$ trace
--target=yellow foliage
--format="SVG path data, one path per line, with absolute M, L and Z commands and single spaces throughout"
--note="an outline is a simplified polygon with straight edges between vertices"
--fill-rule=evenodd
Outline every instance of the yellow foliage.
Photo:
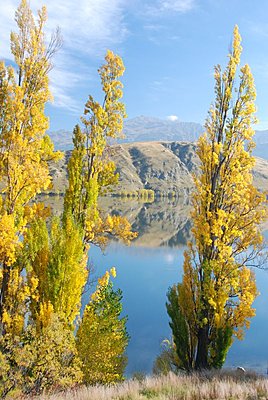
M 90 95 L 85 107 L 84 116 L 81 120 L 84 126 L 83 132 L 78 125 L 74 128 L 73 137 L 74 149 L 68 164 L 69 184 L 65 197 L 65 214 L 71 213 L 84 232 L 84 243 L 95 243 L 102 247 L 106 246 L 111 236 L 129 243 L 136 235 L 131 230 L 131 226 L 125 218 L 114 216 L 103 217 L 98 207 L 98 196 L 106 191 L 109 186 L 116 184 L 119 176 L 115 172 L 115 164 L 110 160 L 108 148 L 110 138 L 115 139 L 121 135 L 123 124 L 123 120 L 126 116 L 124 104 L 121 102 L 123 85 L 119 79 L 123 74 L 125 69 L 121 58 L 108 50 L 105 59 L 106 63 L 98 70 L 105 95 L 102 105 L 96 101 Z
M 18 336 L 12 337 L 8 334 L 0 338 L 0 348 L 5 350 L 5 352 L 0 352 L 0 397 L 5 398 L 7 393 L 9 399 L 21 398 L 25 396 L 35 396 L 41 394 L 44 390 L 48 393 L 57 390 L 70 388 L 80 383 L 82 379 L 81 363 L 78 357 L 73 334 L 59 319 L 56 315 L 51 315 L 51 323 L 42 329 L 41 331 L 29 325 L 21 337 Z
M 110 269 L 110 273 L 113 278 L 117 277 L 116 276 L 116 269 L 117 268 L 113 267 Z
M 18 247 L 21 247 L 21 243 L 19 242 L 19 238 L 17 234 L 17 230 L 15 224 L 15 218 L 14 214 L 9 214 L 5 213 L 0 216 L 0 264 L 5 263 L 8 267 L 14 263 L 16 259 L 16 251 Z
M 42 302 L 40 305 L 40 309 L 39 314 L 37 320 L 37 326 L 40 325 L 40 327 L 44 328 L 49 326 L 50 325 L 53 314 L 54 308 L 53 310 L 53 306 L 49 300 L 47 303 Z
M 45 115 L 45 103 L 52 98 L 48 86 L 48 73 L 51 67 L 51 57 L 57 45 L 57 37 L 47 50 L 43 31 L 46 20 L 46 11 L 44 7 L 38 14 L 38 19 L 34 20 L 32 13 L 26 0 L 22 0 L 17 10 L 15 17 L 18 28 L 18 33 L 11 32 L 11 49 L 16 65 L 15 67 L 7 66 L 1 61 L 0 66 L 0 176 L 2 192 L 0 210 L 0 267 L 1 271 L 0 302 L 0 331 L 6 331 L 1 317 L 7 313 L 14 323 L 14 327 L 22 325 L 20 313 L 20 307 L 15 307 L 16 301 L 10 295 L 24 303 L 30 294 L 30 290 L 21 275 L 22 269 L 17 261 L 23 248 L 23 239 L 28 228 L 28 224 L 34 213 L 40 213 L 42 207 L 30 207 L 29 202 L 39 193 L 50 185 L 51 180 L 47 162 L 52 159 L 56 159 L 61 155 L 53 152 L 53 146 L 49 138 L 45 133 L 48 128 L 48 119 Z
M 185 317 L 195 321 L 195 327 L 199 340 L 198 349 L 206 346 L 206 357 L 200 360 L 199 349 L 197 352 L 197 368 L 207 368 L 215 362 L 217 367 L 223 364 L 230 341 L 228 330 L 239 338 L 243 336 L 244 327 L 249 327 L 249 320 L 255 313 L 252 304 L 257 295 L 255 277 L 249 267 L 260 254 L 262 239 L 260 224 L 267 216 L 266 195 L 258 191 L 252 184 L 252 170 L 255 160 L 251 153 L 254 146 L 253 137 L 254 131 L 251 125 L 257 121 L 254 115 L 256 110 L 254 102 L 256 97 L 253 77 L 247 65 L 240 69 L 240 80 L 237 88 L 235 88 L 235 79 L 242 49 L 240 44 L 241 40 L 237 26 L 234 31 L 233 45 L 226 70 L 222 72 L 220 66 L 215 67 L 215 85 L 216 99 L 205 125 L 206 131 L 198 140 L 197 151 L 200 161 L 200 173 L 194 177 L 195 187 L 192 216 L 195 245 L 189 245 L 189 250 L 185 253 L 183 286 L 189 298 L 195 300 L 185 308 Z M 221 353 L 221 360 L 217 355 Z

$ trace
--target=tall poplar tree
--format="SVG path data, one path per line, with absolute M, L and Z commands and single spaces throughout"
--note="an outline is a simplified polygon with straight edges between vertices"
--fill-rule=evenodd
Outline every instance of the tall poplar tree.
M 104 97 L 102 103 L 97 102 L 90 95 L 85 107 L 84 115 L 82 119 L 83 127 L 76 126 L 73 133 L 74 148 L 68 164 L 69 184 L 65 194 L 63 219 L 72 218 L 77 226 L 81 228 L 85 252 L 87 252 L 90 245 L 94 244 L 104 248 L 111 237 L 122 240 L 127 243 L 137 235 L 131 231 L 131 226 L 126 218 L 115 215 L 104 216 L 98 205 L 98 197 L 118 180 L 115 164 L 110 160 L 109 147 L 109 140 L 120 137 L 125 116 L 125 107 L 121 100 L 123 93 L 120 78 L 123 74 L 125 69 L 121 58 L 108 50 L 105 59 L 105 63 L 99 70 Z M 128 342 L 128 336 L 126 332 L 126 319 L 120 317 L 122 306 L 121 302 L 122 296 L 121 291 L 114 291 L 109 280 L 110 275 L 108 271 L 99 282 L 95 295 L 90 299 L 78 328 L 77 339 L 77 345 L 78 353 L 83 365 L 84 379 L 86 383 L 109 383 L 122 380 L 126 361 L 124 353 Z
M 244 328 L 249 328 L 250 320 L 255 314 L 252 304 L 257 295 L 257 291 L 254 272 L 249 268 L 254 264 L 261 251 L 262 239 L 260 224 L 266 216 L 266 199 L 264 194 L 259 192 L 252 184 L 252 169 L 256 160 L 252 155 L 254 130 L 251 125 L 256 122 L 255 113 L 256 109 L 254 103 L 256 96 L 253 77 L 248 64 L 240 68 L 239 77 L 237 71 L 240 62 L 241 48 L 241 40 L 237 26 L 235 26 L 232 47 L 227 68 L 223 72 L 218 64 L 215 68 L 215 87 L 216 99 L 210 110 L 205 126 L 205 134 L 198 140 L 197 151 L 200 161 L 200 172 L 195 178 L 195 191 L 193 197 L 193 210 L 192 214 L 194 243 L 189 243 L 184 260 L 184 271 L 182 283 L 172 290 L 168 309 L 172 322 L 174 339 L 178 356 L 186 369 L 204 369 L 222 366 L 234 337 L 242 339 Z M 184 351 L 180 348 L 180 342 L 176 337 L 176 332 L 179 328 L 184 338 Z M 174 298 L 176 299 L 178 310 L 174 314 Z M 188 331 L 189 339 L 184 337 Z
M 35 206 L 29 206 L 29 202 L 41 191 L 47 189 L 51 182 L 47 161 L 58 158 L 59 154 L 53 152 L 53 144 L 45 133 L 48 128 L 48 119 L 45 115 L 44 109 L 47 101 L 52 98 L 48 86 L 48 74 L 52 65 L 50 60 L 60 44 L 59 35 L 53 37 L 48 47 L 45 46 L 44 33 L 44 27 L 46 20 L 46 11 L 44 7 L 39 11 L 36 22 L 26 0 L 22 0 L 14 16 L 18 27 L 18 33 L 11 32 L 11 52 L 17 67 L 7 66 L 2 61 L 0 64 L 0 176 L 2 196 L 0 198 L 0 333 L 5 333 L 9 326 L 14 331 L 20 330 L 23 326 L 23 305 L 31 290 L 35 290 L 35 282 L 27 286 L 21 272 L 21 266 L 16 262 L 23 245 L 22 235 L 27 231 L 28 223 L 39 208 Z
M 37 19 L 34 18 L 27 0 L 22 0 L 15 14 L 15 19 L 19 33 L 11 33 L 11 52 L 14 56 L 15 68 L 0 62 L 0 180 L 1 184 L 0 209 L 0 396 L 13 398 L 19 393 L 38 393 L 48 386 L 65 386 L 80 381 L 82 376 L 76 356 L 75 342 L 72 332 L 66 330 L 57 316 L 50 319 L 51 308 L 49 303 L 39 305 L 39 320 L 43 324 L 35 325 L 31 324 L 33 314 L 29 302 L 35 300 L 36 304 L 40 298 L 40 285 L 46 288 L 46 283 L 39 279 L 45 275 L 33 276 L 28 269 L 29 262 L 25 263 L 24 259 L 27 252 L 28 238 L 33 222 L 38 218 L 46 219 L 49 211 L 41 204 L 32 202 L 37 194 L 48 188 L 51 183 L 51 177 L 49 173 L 48 162 L 59 158 L 61 153 L 53 151 L 53 145 L 46 133 L 48 126 L 48 119 L 45 115 L 45 105 L 51 98 L 48 74 L 52 67 L 51 63 L 53 55 L 60 45 L 61 40 L 58 32 L 53 36 L 48 46 L 45 45 L 44 28 L 47 16 L 45 7 L 38 11 Z M 43 236 L 39 234 L 33 246 L 32 260 L 40 245 L 37 239 Z M 45 251 L 39 253 L 39 265 L 45 264 Z
M 73 132 L 73 140 L 74 148 L 68 162 L 68 185 L 64 198 L 64 209 L 60 218 L 49 218 L 40 214 L 33 222 L 26 236 L 26 245 L 23 262 L 28 272 L 28 280 L 34 279 L 38 281 L 37 290 L 40 296 L 31 299 L 32 317 L 38 322 L 41 309 L 51 307 L 74 331 L 76 318 L 80 312 L 82 295 L 88 278 L 87 260 L 89 247 L 93 243 L 104 248 L 111 237 L 123 240 L 128 243 L 135 235 L 131 230 L 131 226 L 127 219 L 119 216 L 103 216 L 98 206 L 98 198 L 104 189 L 117 181 L 117 176 L 114 163 L 110 161 L 107 151 L 108 146 L 107 139 L 111 137 L 115 138 L 121 133 L 123 120 L 125 115 L 124 106 L 120 100 L 122 96 L 121 83 L 118 78 L 124 73 L 124 67 L 120 57 L 108 51 L 106 57 L 106 62 L 99 70 L 105 96 L 103 107 L 90 96 L 86 104 L 85 115 L 90 113 L 90 119 L 82 118 L 84 126 L 83 130 L 77 125 Z
M 126 116 L 124 104 L 121 100 L 123 95 L 121 77 L 125 70 L 123 62 L 119 56 L 108 50 L 105 59 L 105 63 L 98 69 L 104 94 L 103 102 L 98 102 L 90 95 L 85 105 L 84 115 L 81 119 L 83 125 L 82 129 L 78 124 L 74 129 L 73 136 L 74 149 L 68 163 L 69 184 L 64 199 L 64 216 L 72 215 L 75 221 L 83 230 L 83 239 L 86 247 L 91 243 L 104 247 L 112 236 L 123 240 L 127 243 L 136 236 L 131 230 L 131 226 L 125 217 L 111 215 L 103 216 L 98 206 L 98 197 L 118 181 L 118 176 L 114 162 L 110 159 L 110 141 L 122 137 L 123 121 Z

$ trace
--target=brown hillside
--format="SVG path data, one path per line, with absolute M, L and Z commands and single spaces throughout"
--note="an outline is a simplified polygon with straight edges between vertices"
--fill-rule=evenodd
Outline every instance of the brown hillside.
M 195 152 L 196 146 L 194 143 L 184 142 L 140 142 L 138 143 L 127 143 L 111 146 L 110 150 L 113 159 L 117 166 L 117 170 L 120 175 L 119 183 L 114 190 L 116 192 L 129 191 L 129 192 L 144 188 L 154 190 L 156 194 L 160 192 L 167 193 L 174 192 L 180 196 L 188 197 L 189 193 L 193 187 L 192 172 L 197 172 L 198 168 L 198 159 Z M 66 164 L 70 154 L 70 150 L 64 153 L 64 157 L 59 163 L 51 165 L 51 172 L 53 176 L 54 186 L 55 192 L 62 192 L 66 186 L 67 180 Z M 260 158 L 256 158 L 256 165 L 253 172 L 254 180 L 255 184 L 260 190 L 264 191 L 268 189 L 268 161 Z

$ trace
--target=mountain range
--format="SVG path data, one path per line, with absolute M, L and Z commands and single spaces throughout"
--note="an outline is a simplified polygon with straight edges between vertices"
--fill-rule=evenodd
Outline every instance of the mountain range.
M 201 124 L 192 122 L 171 121 L 153 117 L 139 116 L 134 118 L 126 120 L 124 124 L 124 132 L 125 137 L 118 142 L 121 143 L 145 142 L 162 141 L 182 141 L 193 142 L 197 140 L 200 135 L 204 130 L 204 128 Z M 72 149 L 72 131 L 59 130 L 57 131 L 50 131 L 49 133 L 55 145 L 55 148 L 61 150 L 68 150 Z M 255 156 L 261 157 L 268 160 L 268 130 L 263 131 L 256 131 L 254 139 L 256 143 L 256 147 L 253 152 Z

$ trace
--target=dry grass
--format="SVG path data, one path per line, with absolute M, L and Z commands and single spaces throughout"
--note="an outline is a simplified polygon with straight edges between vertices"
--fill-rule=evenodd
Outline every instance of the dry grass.
M 44 396 L 35 398 L 39 400 L 144 400 L 148 399 L 163 400 L 247 400 L 268 400 L 268 379 L 252 375 L 242 375 L 224 373 L 216 376 L 212 374 L 207 375 L 177 376 L 171 373 L 167 376 L 155 377 L 148 377 L 141 381 L 137 380 L 129 380 L 121 384 L 108 387 L 103 386 L 85 387 L 75 390 L 50 396 Z

